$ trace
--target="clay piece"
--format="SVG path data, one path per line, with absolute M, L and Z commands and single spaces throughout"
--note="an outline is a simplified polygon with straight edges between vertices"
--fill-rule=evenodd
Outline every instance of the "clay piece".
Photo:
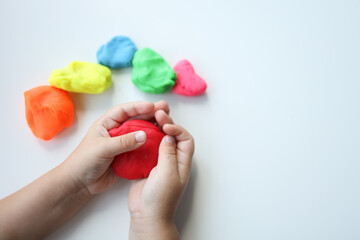
M 174 70 L 177 76 L 176 84 L 175 85 L 173 89 L 174 92 L 180 95 L 189 96 L 197 96 L 202 94 L 206 91 L 207 85 L 203 78 L 202 78 L 198 75 L 196 73 L 191 63 L 187 60 L 181 60 L 174 66 Z
M 146 141 L 141 147 L 132 151 L 121 154 L 116 156 L 112 164 L 112 167 L 115 173 L 119 176 L 126 179 L 133 180 L 148 177 L 152 169 L 157 165 L 158 159 L 158 152 L 160 143 L 165 135 L 161 131 L 156 125 L 150 122 L 142 120 L 131 120 L 125 122 L 117 128 L 114 128 L 109 131 L 109 136 L 114 137 L 141 130 L 145 132 L 147 136 Z
M 125 36 L 115 36 L 108 42 L 100 47 L 96 54 L 97 56 L 98 63 L 113 69 L 128 67 L 132 66 L 132 60 L 134 55 L 137 50 L 136 46 L 131 39 Z
M 26 117 L 27 122 L 34 135 L 39 138 L 45 140 L 50 140 L 62 130 L 63 128 L 68 127 L 72 124 L 74 112 L 73 103 L 68 92 L 51 86 L 39 86 L 24 92 Z
M 174 71 L 164 59 L 159 54 L 152 50 L 148 48 L 143 48 L 135 53 L 133 60 L 132 82 L 142 91 L 145 92 L 155 94 L 163 93 L 169 91 L 175 85 L 176 75 Z
M 49 83 L 54 86 L 61 89 L 71 92 L 83 93 L 96 94 L 101 93 L 109 87 L 111 86 L 111 73 L 110 69 L 106 67 L 99 64 L 90 63 L 77 61 L 72 61 L 66 68 L 53 71 L 49 79 Z

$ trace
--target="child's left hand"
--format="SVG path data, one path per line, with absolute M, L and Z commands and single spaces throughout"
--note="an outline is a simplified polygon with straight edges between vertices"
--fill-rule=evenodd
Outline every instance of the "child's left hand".
M 160 101 L 154 104 L 150 102 L 143 102 L 127 103 L 119 105 L 111 109 L 91 126 L 88 132 L 79 145 L 64 163 L 62 167 L 66 168 L 75 184 L 80 188 L 84 188 L 88 190 L 89 195 L 97 194 L 105 190 L 109 187 L 119 178 L 111 168 L 111 164 L 115 156 L 122 153 L 133 150 L 141 146 L 146 141 L 146 135 L 143 131 L 139 131 L 116 137 L 111 138 L 107 131 L 118 126 L 125 121 L 134 118 L 148 120 L 154 119 L 155 111 L 162 110 L 169 114 L 169 107 L 166 101 Z

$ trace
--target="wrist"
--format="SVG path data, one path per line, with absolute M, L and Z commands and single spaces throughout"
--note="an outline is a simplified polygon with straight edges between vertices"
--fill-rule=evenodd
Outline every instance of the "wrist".
M 164 239 L 175 240 L 180 239 L 179 234 L 177 228 L 173 219 L 165 219 L 158 218 L 160 219 L 148 218 L 135 218 L 131 217 L 129 235 L 129 239 L 133 240 L 148 239 Z
M 56 172 L 56 173 L 58 177 L 59 181 L 58 180 L 59 186 L 67 195 L 68 196 L 72 197 L 73 196 L 80 200 L 87 200 L 92 196 L 89 192 L 87 187 L 82 183 L 81 182 L 76 180 L 72 175 L 70 170 L 67 165 L 65 161 L 53 170 Z

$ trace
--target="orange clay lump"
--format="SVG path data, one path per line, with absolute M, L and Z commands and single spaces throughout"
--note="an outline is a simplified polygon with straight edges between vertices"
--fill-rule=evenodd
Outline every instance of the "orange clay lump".
M 72 101 L 68 92 L 51 86 L 39 86 L 29 90 L 24 93 L 25 99 L 25 103 L 26 119 L 29 126 L 35 136 L 43 140 L 50 140 L 62 130 L 63 128 L 68 127 L 72 124 L 74 112 L 74 109 Z

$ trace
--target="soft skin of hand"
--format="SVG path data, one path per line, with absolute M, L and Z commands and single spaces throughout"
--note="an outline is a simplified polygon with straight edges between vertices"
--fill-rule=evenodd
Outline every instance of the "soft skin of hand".
M 164 111 L 160 110 L 155 113 L 156 120 L 166 135 L 160 143 L 158 164 L 151 172 L 148 178 L 134 181 L 131 184 L 128 203 L 131 216 L 130 230 L 129 235 L 130 239 L 180 239 L 174 222 L 174 217 L 176 209 L 187 184 L 190 174 L 193 152 L 194 154 L 194 141 L 192 136 L 184 129 L 181 126 L 173 124 L 172 120 Z
M 139 131 L 116 137 L 111 138 L 107 131 L 118 126 L 123 122 L 130 119 L 136 119 L 151 120 L 155 118 L 155 112 L 160 110 L 166 113 L 169 113 L 169 107 L 166 101 L 160 101 L 154 104 L 150 102 L 139 102 L 122 104 L 111 109 L 91 126 L 88 132 L 76 149 L 64 163 L 66 167 L 70 172 L 75 184 L 80 187 L 86 187 L 90 195 L 100 193 L 109 187 L 119 178 L 112 169 L 111 164 L 115 156 L 122 153 L 133 150 L 141 146 L 146 140 L 146 135 L 143 131 Z

